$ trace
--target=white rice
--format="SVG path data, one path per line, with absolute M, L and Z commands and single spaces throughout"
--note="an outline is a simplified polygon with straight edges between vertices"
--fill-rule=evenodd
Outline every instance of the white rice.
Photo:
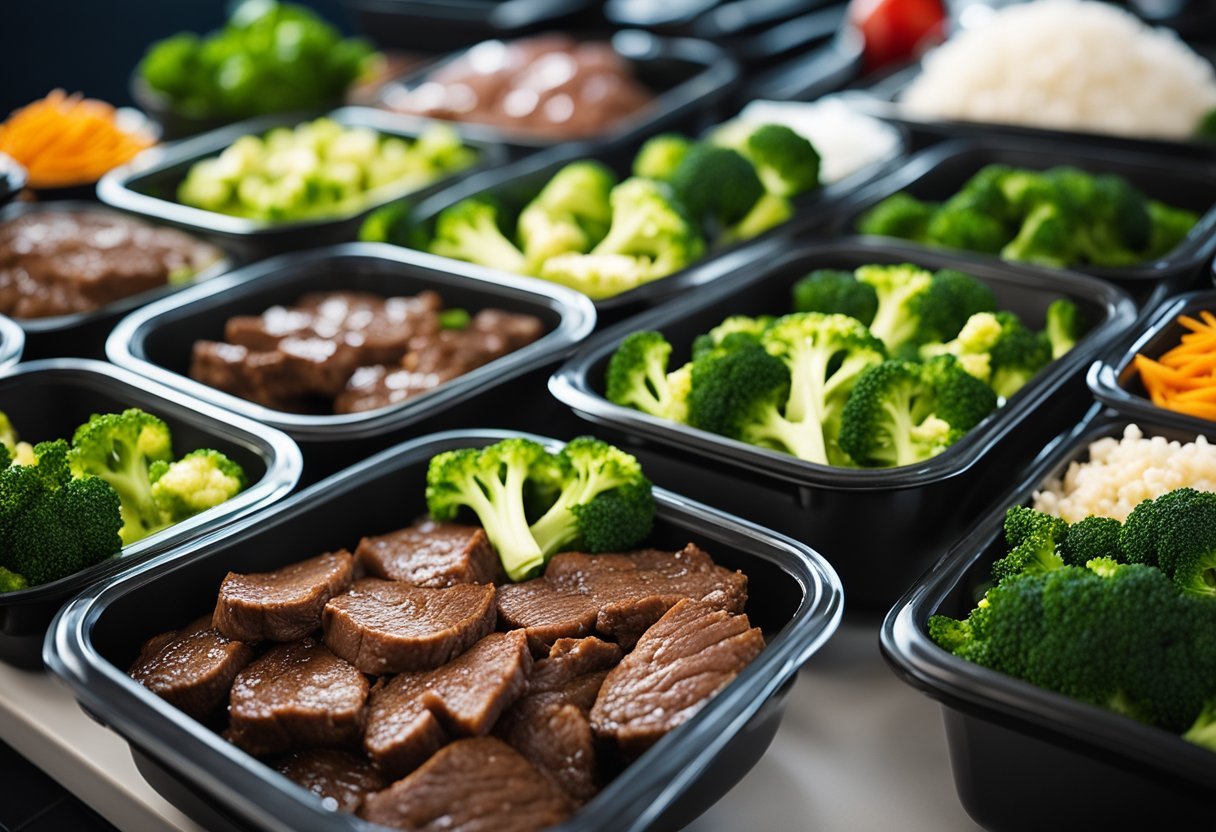
M 1216 491 L 1216 447 L 1201 436 L 1185 444 L 1158 436 L 1147 439 L 1135 424 L 1126 427 L 1122 438 L 1105 437 L 1090 444 L 1088 462 L 1072 462 L 1061 480 L 1050 480 L 1034 496 L 1034 509 L 1058 516 L 1071 523 L 1089 516 L 1113 517 L 1121 521 L 1140 503 L 1181 487 L 1189 487 L 1203 491 Z
M 859 112 L 839 97 L 829 96 L 810 103 L 800 102 L 752 101 L 742 111 L 737 118 L 751 124 L 781 124 L 790 128 L 811 142 L 821 157 L 820 179 L 825 183 L 836 182 L 866 167 L 893 159 L 901 150 L 900 134 L 895 128 L 877 119 Z
M 925 57 L 921 74 L 911 83 L 900 103 L 910 114 L 923 117 L 999 123 L 1110 134 L 1181 139 L 1193 135 L 1203 116 L 1216 106 L 1216 70 L 1169 29 L 1150 27 L 1125 10 L 1096 0 L 1037 0 L 996 10 L 981 27 L 962 31 Z

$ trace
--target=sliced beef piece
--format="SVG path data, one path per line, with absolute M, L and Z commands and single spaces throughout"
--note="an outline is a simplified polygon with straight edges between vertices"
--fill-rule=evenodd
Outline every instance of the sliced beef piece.
M 334 400 L 334 412 L 339 414 L 363 412 L 393 405 L 428 391 L 461 374 L 456 367 L 450 367 L 431 372 L 412 371 L 379 365 L 358 368 L 351 376 L 345 388 Z
M 179 631 L 165 633 L 147 640 L 128 673 L 136 680 L 187 714 L 197 719 L 203 719 L 225 700 L 235 677 L 254 658 L 254 651 L 247 644 L 224 637 L 211 626 L 211 616 L 204 616 Z
M 558 637 L 580 637 L 594 630 L 611 637 L 627 649 L 676 602 L 685 598 L 703 601 L 737 614 L 746 606 L 746 575 L 717 566 L 705 551 L 691 543 L 677 553 L 651 549 L 621 554 L 560 553 L 550 561 L 542 578 L 502 589 L 499 599 L 499 617 L 511 626 L 525 628 L 535 644 L 551 644 Z M 595 613 L 590 623 L 587 615 Z
M 549 657 L 537 662 L 530 677 L 527 693 L 501 717 L 493 732 L 512 746 L 579 804 L 589 801 L 599 790 L 601 782 L 594 737 L 589 720 L 589 712 L 609 670 L 621 660 L 622 650 L 616 645 L 592 637 L 584 639 L 560 639 L 554 645 Z
M 356 582 L 349 592 L 333 598 L 324 608 L 323 625 L 326 646 L 367 674 L 377 675 L 435 668 L 452 659 L 494 629 L 496 617 L 494 600 L 496 591 L 492 585 L 462 584 L 440 589 L 419 587 L 397 581 L 368 578 Z
M 328 553 L 266 573 L 239 574 L 230 572 L 221 585 L 213 619 L 213 627 L 228 637 L 248 642 L 267 640 L 284 642 L 298 640 L 320 628 L 322 612 L 327 602 L 350 587 L 354 563 L 353 556 L 345 550 L 334 553 Z
M 714 605 L 685 599 L 677 603 L 644 634 L 635 647 L 608 675 L 591 710 L 591 725 L 597 737 L 613 743 L 627 757 L 636 757 L 697 712 L 715 693 L 728 684 L 765 646 L 760 630 L 751 627 L 746 615 L 733 615 Z
M 369 693 L 369 684 L 365 676 L 350 664 L 334 655 L 322 644 L 310 638 L 289 644 L 277 645 L 237 675 L 230 694 L 228 736 L 234 743 L 255 755 L 271 754 L 295 749 L 343 747 L 357 743 L 365 721 L 364 707 Z
M 482 528 L 425 519 L 409 527 L 379 536 L 362 538 L 354 555 L 369 575 L 400 581 L 424 587 L 440 588 L 462 583 L 499 583 L 505 579 L 501 563 Z
M 488 733 L 497 719 L 524 691 L 531 666 L 531 658 L 523 632 L 491 633 L 452 662 L 432 671 L 400 674 L 388 680 L 381 679 L 371 693 L 364 748 L 377 765 L 387 772 L 400 776 L 414 769 L 455 736 L 479 736 Z
M 388 783 L 381 773 L 364 758 L 339 749 L 311 749 L 287 754 L 271 762 L 274 769 L 322 799 L 327 808 L 354 813 L 361 806 L 366 795 L 384 789 Z
M 372 823 L 415 832 L 538 832 L 563 822 L 570 815 L 572 808 L 565 796 L 520 755 L 500 740 L 486 737 L 457 741 L 438 753 L 414 773 L 385 790 L 367 797 L 359 815 Z

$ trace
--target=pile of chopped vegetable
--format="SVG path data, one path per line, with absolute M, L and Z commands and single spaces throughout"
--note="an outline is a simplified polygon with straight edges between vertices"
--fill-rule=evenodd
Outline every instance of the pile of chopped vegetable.
M 652 486 L 635 457 L 594 437 L 578 437 L 554 454 L 535 441 L 514 437 L 480 449 L 467 448 L 445 452 L 432 458 L 428 467 L 426 494 L 429 513 L 437 520 L 454 520 L 461 508 L 471 509 L 477 516 L 511 580 L 520 581 L 535 576 L 555 553 L 575 549 L 590 553 L 626 551 L 649 535 L 655 512 Z
M 179 187 L 178 198 L 182 203 L 220 213 L 259 220 L 288 221 L 341 215 L 357 211 L 369 203 L 418 189 L 473 165 L 478 154 L 463 144 L 457 131 L 446 125 L 431 125 L 414 141 L 383 135 L 367 127 L 346 127 L 325 117 L 290 128 L 275 128 L 263 136 L 243 135 L 216 157 L 195 162 Z
M 1199 319 L 1188 315 L 1179 315 L 1177 323 L 1189 332 L 1181 336 L 1181 343 L 1155 359 L 1142 354 L 1136 354 L 1132 365 L 1137 372 L 1152 402 L 1158 407 L 1210 420 L 1216 420 L 1216 315 L 1206 310 L 1199 312 Z
M 991 572 L 995 584 L 963 621 L 936 614 L 928 622 L 930 637 L 954 655 L 1042 687 L 1182 735 L 1187 740 L 1216 751 L 1216 494 L 1181 488 L 1139 504 L 1123 523 L 1108 517 L 1089 517 L 1071 525 L 1054 516 L 1018 506 L 1009 510 L 1004 525 L 1009 554 L 995 563 Z
M 362 39 L 344 39 L 338 31 L 306 7 L 269 0 L 248 0 L 238 5 L 224 29 L 204 37 L 184 32 L 153 44 L 138 66 L 138 74 L 154 91 L 166 98 L 171 112 L 199 119 L 236 119 L 271 113 L 324 108 L 340 102 L 347 89 L 374 66 L 378 56 Z
M 1053 267 L 1087 264 L 1106 267 L 1130 266 L 1166 255 L 1184 239 L 1199 220 L 1196 214 L 1148 198 L 1124 178 L 1113 174 L 1091 174 L 1073 167 L 1057 167 L 1042 172 L 992 164 L 980 170 L 955 194 L 942 203 L 923 202 L 902 191 L 871 207 L 857 222 L 857 230 L 865 234 L 895 237 L 931 245 L 997 255 L 1004 259 Z
M 19 440 L 8 417 L 0 412 L 0 592 L 12 591 L 53 581 L 105 560 L 127 545 L 220 504 L 240 493 L 247 483 L 242 467 L 217 450 L 199 449 L 174 460 L 170 428 L 157 417 L 134 408 L 121 413 L 95 414 L 76 430 L 71 442 L 61 439 L 31 445 Z
M 54 90 L 49 95 L 14 112 L 0 127 L 0 152 L 13 158 L 26 168 L 30 188 L 57 188 L 94 183 L 109 171 L 132 160 L 136 155 L 154 143 L 154 139 L 145 133 L 124 127 L 115 108 L 106 102 L 85 98 L 80 94 L 67 95 L 63 90 Z
M 642 146 L 632 162 L 632 176 L 621 181 L 603 164 L 588 159 L 565 165 L 517 215 L 488 195 L 479 195 L 454 204 L 438 214 L 431 234 L 412 225 L 400 206 L 389 206 L 369 218 L 360 234 L 363 240 L 396 242 L 452 258 L 549 280 L 575 289 L 595 299 L 609 298 L 692 265 L 711 246 L 723 246 L 750 239 L 792 218 L 794 198 L 819 187 L 819 155 L 811 143 L 787 126 L 736 121 L 722 125 L 700 142 L 672 133 L 655 136 Z
M 998 311 L 992 290 L 978 279 L 954 270 L 929 271 L 907 264 L 862 266 L 854 272 L 819 269 L 793 287 L 793 312 L 780 317 L 731 316 L 692 343 L 691 360 L 676 369 L 668 369 L 673 347 L 660 332 L 642 331 L 626 336 L 610 360 L 605 378 L 606 398 L 617 404 L 820 464 L 853 467 L 888 467 L 914 464 L 938 455 L 973 428 L 1049 363 L 1074 347 L 1081 329 L 1075 304 L 1062 298 L 1049 305 L 1045 332 L 1030 331 L 1012 312 Z

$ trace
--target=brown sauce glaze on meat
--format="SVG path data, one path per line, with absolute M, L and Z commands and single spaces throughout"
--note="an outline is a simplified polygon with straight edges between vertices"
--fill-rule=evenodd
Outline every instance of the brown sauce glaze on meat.
M 423 587 L 441 588 L 460 583 L 499 583 L 505 580 L 501 563 L 482 528 L 424 519 L 409 527 L 383 535 L 362 538 L 354 554 L 368 574 L 385 579 L 401 581 Z
M 345 591 L 350 585 L 353 573 L 354 559 L 349 552 L 343 550 L 335 553 L 328 553 L 269 572 L 242 574 L 229 572 L 221 585 L 212 621 L 217 630 L 228 637 L 248 642 L 265 640 L 286 642 L 300 639 L 320 628 L 323 609 L 331 598 Z
M 310 749 L 286 754 L 271 762 L 274 769 L 322 799 L 327 808 L 356 813 L 367 794 L 384 789 L 388 782 L 380 772 L 364 758 L 339 749 Z
M 210 616 L 203 616 L 181 630 L 165 633 L 147 640 L 128 673 L 136 680 L 184 712 L 197 719 L 205 717 L 226 700 L 234 678 L 254 657 L 254 650 L 244 643 L 227 638 L 213 628 Z

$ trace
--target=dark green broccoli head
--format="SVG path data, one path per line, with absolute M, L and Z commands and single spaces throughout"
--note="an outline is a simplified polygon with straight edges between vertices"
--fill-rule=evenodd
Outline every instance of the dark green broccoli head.
M 762 335 L 772 324 L 777 319 L 773 316 L 763 315 L 755 317 L 740 315 L 735 315 L 727 318 L 707 333 L 697 336 L 693 345 L 693 353 L 694 359 L 699 353 L 721 345 L 728 337 L 737 335 L 747 337 L 758 343 Z
M 1120 559 L 1118 542 L 1123 525 L 1115 518 L 1091 516 L 1070 525 L 1064 538 L 1059 547 L 1060 554 L 1067 565 L 1084 567 L 1092 560 L 1102 558 L 1116 560 Z
M 925 242 L 933 245 L 991 254 L 999 253 L 1012 235 L 999 214 L 989 213 L 967 193 L 960 193 L 943 203 L 934 213 L 926 229 Z
M 525 273 L 527 266 L 524 255 L 504 233 L 500 224 L 503 220 L 501 205 L 493 198 L 484 195 L 463 200 L 441 211 L 436 218 L 434 235 L 429 246 L 430 253 L 515 273 Z
M 872 323 L 878 308 L 878 296 L 873 286 L 859 281 L 852 272 L 832 269 L 820 269 L 812 272 L 797 282 L 792 289 L 794 310 L 798 312 L 816 312 L 826 314 L 842 314 L 856 319 L 868 326 Z
M 753 125 L 737 122 L 722 128 L 713 135 L 712 141 L 737 151 L 753 164 L 766 190 L 775 196 L 792 197 L 813 190 L 819 186 L 820 157 L 811 142 L 787 126 L 778 124 Z
M 925 240 L 930 222 L 938 207 L 936 204 L 923 202 L 905 192 L 899 192 L 872 207 L 859 218 L 856 225 L 858 232 L 867 235 L 892 237 L 920 242 Z
M 913 339 L 917 344 L 947 341 L 956 337 L 971 316 L 977 313 L 996 311 L 996 296 L 987 284 L 972 276 L 953 269 L 942 269 L 934 273 L 928 289 L 920 302 L 919 328 Z
M 1149 244 L 1152 224 L 1147 197 L 1123 177 L 1110 174 L 1094 175 L 1094 196 L 1093 215 L 1096 221 L 1110 229 L 1112 236 L 1127 249 L 1138 252 L 1144 250 Z
M 861 373 L 843 410 L 839 442 L 841 448 L 858 464 L 872 466 L 905 466 L 929 459 L 945 450 L 956 438 L 950 424 L 935 416 L 936 400 L 934 390 L 924 377 L 922 365 L 893 358 L 871 367 Z
M 607 368 L 605 381 L 606 397 L 615 404 L 632 407 L 655 416 L 662 416 L 670 410 L 672 391 L 668 383 L 668 365 L 672 348 L 662 333 L 654 331 L 638 331 L 627 336 L 612 355 Z
M 736 151 L 704 142 L 695 145 L 689 150 L 671 179 L 671 183 L 680 199 L 693 217 L 699 220 L 711 218 L 724 227 L 742 221 L 766 191 L 751 163 Z
M 383 242 L 422 251 L 428 250 L 430 237 L 423 224 L 418 221 L 412 205 L 409 201 L 399 200 L 376 209 L 366 218 L 360 227 L 358 239 L 364 242 Z
M 1184 592 L 1211 599 L 1216 599 L 1216 494 L 1186 488 L 1175 490 L 1155 500 L 1158 516 L 1155 529 L 1157 564 Z
M 943 355 L 931 359 L 923 364 L 923 376 L 932 387 L 936 400 L 936 416 L 949 424 L 956 439 L 983 421 L 998 405 L 997 397 L 990 387 L 964 370 L 959 361 L 952 355 Z
M 1025 327 L 1014 313 L 1002 311 L 995 314 L 1001 325 L 1001 335 L 990 351 L 991 380 L 990 385 L 999 397 L 1010 398 L 1051 361 L 1051 345 L 1045 337 Z
M 1167 255 L 1184 240 L 1199 221 L 1199 215 L 1186 209 L 1172 207 L 1151 199 L 1148 204 L 1152 228 L 1144 259 L 1154 259 Z
M 1057 550 L 1067 534 L 1068 524 L 1059 518 L 1021 506 L 1015 506 L 1007 512 L 1005 522 L 1005 534 L 1007 543 L 1012 547 L 1008 555 L 994 563 L 992 570 L 993 579 L 999 583 L 1025 574 L 1037 574 L 1061 568 L 1066 564 Z
M 634 158 L 631 172 L 636 176 L 666 181 L 670 181 L 694 142 L 679 133 L 664 133 L 652 137 L 643 144 Z
M 1002 248 L 1000 254 L 1003 259 L 1051 267 L 1064 267 L 1077 261 L 1080 253 L 1077 243 L 1079 228 L 1055 203 L 1043 203 L 1032 209 L 1025 217 L 1016 237 Z
M 779 414 L 789 396 L 790 375 L 787 367 L 781 360 L 769 354 L 756 339 L 736 335 L 725 338 L 723 343 L 703 349 L 694 359 L 688 412 L 689 424 L 695 427 L 746 442 L 749 430 L 768 424 L 773 414 Z
M 881 340 L 890 354 L 898 354 L 906 345 L 915 344 L 920 332 L 925 300 L 934 282 L 933 274 L 913 264 L 868 265 L 855 270 L 856 279 L 874 288 L 878 301 L 878 309 L 868 327 L 874 336 Z

